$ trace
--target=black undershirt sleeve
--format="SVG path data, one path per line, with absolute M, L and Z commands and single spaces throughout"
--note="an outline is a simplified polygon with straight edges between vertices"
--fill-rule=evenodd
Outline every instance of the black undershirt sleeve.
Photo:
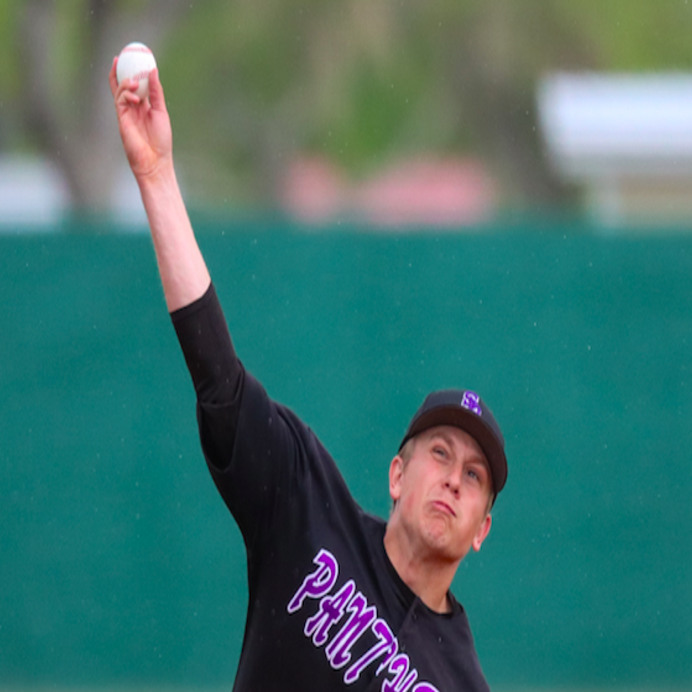
M 228 403 L 234 399 L 240 384 L 242 367 L 239 362 L 233 346 L 226 322 L 213 284 L 201 298 L 189 305 L 171 313 L 171 317 L 198 399 L 201 403 L 222 404 Z
M 244 369 L 235 352 L 225 318 L 213 284 L 211 284 L 205 294 L 195 302 L 170 314 L 197 396 L 201 441 L 208 460 L 218 468 L 224 468 L 228 463 L 232 453 L 245 374 Z

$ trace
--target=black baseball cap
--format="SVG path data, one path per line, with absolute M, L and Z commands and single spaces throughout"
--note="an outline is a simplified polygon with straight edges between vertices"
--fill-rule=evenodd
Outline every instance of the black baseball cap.
M 489 463 L 493 484 L 494 495 L 498 494 L 504 486 L 507 478 L 507 462 L 504 450 L 504 439 L 498 424 L 491 411 L 484 403 L 478 394 L 469 390 L 443 390 L 429 394 L 412 419 L 400 446 L 399 452 L 409 439 L 430 428 L 445 425 L 457 427 L 471 435 L 479 444 Z

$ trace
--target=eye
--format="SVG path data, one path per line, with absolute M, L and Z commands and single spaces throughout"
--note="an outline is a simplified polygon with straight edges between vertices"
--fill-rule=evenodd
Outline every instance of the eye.
M 448 458 L 448 454 L 446 448 L 443 447 L 438 445 L 438 446 L 433 447 L 432 451 L 434 455 L 444 459 Z
M 481 484 L 481 485 L 485 483 L 487 476 L 487 472 L 485 467 L 481 467 L 475 465 L 467 467 L 466 472 L 467 476 L 477 483 Z

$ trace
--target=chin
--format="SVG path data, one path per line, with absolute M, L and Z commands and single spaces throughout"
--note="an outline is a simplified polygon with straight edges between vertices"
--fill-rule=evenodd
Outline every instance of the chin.
M 431 526 L 425 534 L 425 541 L 431 553 L 447 562 L 460 562 L 469 550 L 464 550 L 459 546 L 454 544 L 447 533 L 438 531 Z

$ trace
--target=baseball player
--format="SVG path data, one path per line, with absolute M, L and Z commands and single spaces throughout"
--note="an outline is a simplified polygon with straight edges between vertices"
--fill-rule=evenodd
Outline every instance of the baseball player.
M 449 590 L 457 567 L 470 549 L 479 550 L 491 527 L 490 510 L 508 475 L 502 434 L 489 409 L 475 392 L 460 390 L 436 392 L 427 397 L 415 414 L 389 467 L 389 489 L 394 506 L 387 521 L 365 513 L 352 498 L 333 459 L 308 427 L 291 410 L 273 401 L 237 358 L 222 310 L 193 232 L 175 177 L 170 122 L 157 72 L 150 74 L 150 100 L 141 101 L 135 94 L 136 81 L 117 83 L 114 63 L 110 78 L 124 149 L 139 186 L 148 218 L 166 301 L 196 392 L 199 432 L 205 459 L 219 492 L 241 530 L 247 553 L 249 600 L 244 639 L 234 690 L 255 692 L 340 690 L 398 692 L 488 691 L 464 610 Z

